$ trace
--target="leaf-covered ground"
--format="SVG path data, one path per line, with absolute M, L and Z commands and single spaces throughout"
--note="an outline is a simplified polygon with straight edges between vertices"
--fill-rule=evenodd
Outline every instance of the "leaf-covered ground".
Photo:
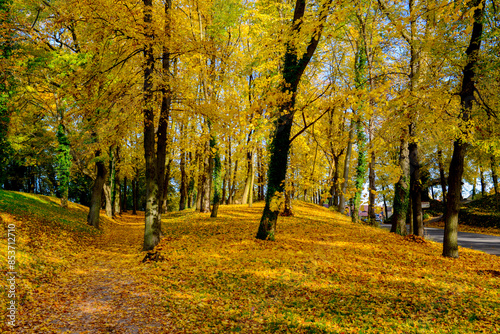
M 460 258 L 456 260 L 441 258 L 441 244 L 397 236 L 380 229 L 350 223 L 346 218 L 317 206 L 298 202 L 294 204 L 295 216 L 279 218 L 277 242 L 258 241 L 254 237 L 263 205 L 256 204 L 251 208 L 240 205 L 220 207 L 218 219 L 190 211 L 170 214 L 164 220 L 164 238 L 158 249 L 164 258 L 162 262 L 141 263 L 144 254 L 140 252 L 144 218 L 125 214 L 115 222 L 106 222 L 103 234 L 86 234 L 80 238 L 74 236 L 84 232 L 71 232 L 60 227 L 61 223 L 45 225 L 35 219 L 21 218 L 0 212 L 4 224 L 17 219 L 21 247 L 25 253 L 18 263 L 22 278 L 19 291 L 23 296 L 17 332 L 118 333 L 222 333 L 231 332 L 254 333 L 270 332 L 291 333 L 500 333 L 500 258 L 460 247 Z M 26 240 L 41 240 L 37 247 Z

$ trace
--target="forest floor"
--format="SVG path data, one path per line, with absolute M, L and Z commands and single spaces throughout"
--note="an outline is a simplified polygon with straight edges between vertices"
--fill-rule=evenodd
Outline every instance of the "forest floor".
M 319 206 L 301 202 L 294 203 L 294 217 L 280 217 L 276 242 L 259 241 L 254 238 L 263 206 L 259 202 L 252 207 L 240 205 L 220 206 L 218 219 L 190 211 L 167 214 L 163 222 L 165 236 L 157 249 L 164 261 L 142 263 L 143 216 L 124 214 L 113 221 L 105 218 L 102 233 L 85 228 L 85 208 L 71 203 L 69 210 L 59 209 L 52 198 L 0 191 L 0 216 L 4 227 L 15 225 L 17 234 L 16 327 L 8 327 L 4 312 L 0 331 L 18 333 L 264 333 L 500 333 L 500 261 L 497 257 L 461 247 L 459 260 L 440 257 L 442 245 L 419 238 L 398 236 L 372 227 L 350 223 L 349 219 Z M 7 240 L 1 238 L 1 250 L 7 250 Z M 3 293 L 0 300 L 4 306 L 10 301 Z

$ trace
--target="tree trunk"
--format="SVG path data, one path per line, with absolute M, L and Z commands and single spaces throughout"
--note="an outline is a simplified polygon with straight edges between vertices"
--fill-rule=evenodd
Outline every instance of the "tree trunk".
M 213 218 L 217 217 L 218 211 L 219 206 L 221 201 L 221 162 L 219 150 L 217 146 L 215 133 L 211 135 L 210 145 L 211 151 L 214 152 L 214 157 L 212 158 L 213 162 L 212 161 L 213 167 L 213 180 L 212 178 L 214 196 L 213 197 L 213 206 L 211 212 L 211 217 Z
M 482 168 L 482 166 L 480 166 L 480 174 L 481 192 L 481 196 L 484 197 L 486 193 L 486 184 L 484 176 L 484 172 Z
M 498 197 L 499 195 L 498 181 L 498 177 L 497 170 L 498 166 L 496 162 L 495 158 L 492 154 L 490 157 L 490 159 L 491 175 L 492 179 L 495 196 Z
M 371 225 L 378 226 L 378 222 L 376 220 L 375 203 L 376 191 L 375 178 L 376 178 L 375 174 L 375 170 L 376 156 L 374 151 L 372 149 L 371 155 L 371 159 L 369 165 L 369 199 L 368 214 L 369 220 Z M 372 123 L 372 121 L 369 122 Z
M 491 169 L 492 179 L 494 189 L 495 199 L 495 203 L 498 210 L 500 210 L 500 195 L 499 190 L 497 168 L 498 170 L 498 165 L 496 162 L 495 156 L 491 155 L 490 158 Z
M 249 207 L 252 207 L 253 203 L 254 196 L 254 184 L 255 174 L 254 169 L 253 156 L 252 158 L 252 162 L 250 172 L 251 176 L 250 178 L 250 182 L 248 196 L 248 203 Z
M 101 155 L 101 151 L 97 150 L 95 154 L 96 160 L 96 177 L 93 184 L 91 197 L 90 204 L 89 213 L 87 217 L 87 221 L 88 225 L 99 228 L 99 221 L 100 211 L 102 200 L 103 187 L 105 183 L 106 171 L 104 162 L 99 159 Z
M 109 154 L 110 158 L 109 163 L 109 171 L 110 169 L 109 181 L 110 187 L 109 185 L 110 195 L 109 199 L 110 201 L 109 205 L 110 207 L 110 215 L 108 212 L 108 202 L 106 205 L 107 209 L 106 210 L 108 217 L 113 218 L 115 214 L 115 208 L 116 186 L 116 156 L 114 153 L 113 147 L 109 147 Z M 105 200 L 108 200 L 107 196 Z
M 122 212 L 127 212 L 127 177 L 125 176 L 124 178 L 122 195 L 122 199 L 121 204 L 122 204 L 121 209 Z
M 234 198 L 236 189 L 236 181 L 238 166 L 238 158 L 235 162 L 235 165 L 234 170 L 232 174 L 231 182 L 231 186 L 229 189 L 228 204 L 234 204 Z
M 111 187 L 107 184 L 105 183 L 103 186 L 103 190 L 105 197 L 105 209 L 106 215 L 110 218 L 114 217 L 113 216 L 113 209 L 111 193 Z
M 209 140 L 205 142 L 205 153 L 203 159 L 203 170 L 201 182 L 201 189 L 202 193 L 200 195 L 200 201 L 201 199 L 200 208 L 200 212 L 205 213 L 210 211 L 210 201 L 211 183 L 211 179 L 213 166 L 213 162 L 211 157 L 210 146 Z
M 172 158 L 169 158 L 166 168 L 165 175 L 163 190 L 163 195 L 161 212 L 164 213 L 168 212 L 169 202 L 168 198 L 169 192 L 170 183 L 171 173 Z
M 153 43 L 154 35 L 152 21 L 152 0 L 143 0 L 144 6 L 144 29 L 145 43 L 143 52 L 145 61 L 144 66 L 143 101 L 144 133 L 145 174 L 146 197 L 145 220 L 143 251 L 147 251 L 153 249 L 160 241 L 160 222 L 158 221 L 159 211 L 159 195 L 158 174 L 155 147 L 155 122 L 153 104 L 152 106 L 154 88 L 153 83 L 154 62 Z
M 454 258 L 458 258 L 458 246 L 457 239 L 459 210 L 461 195 L 461 184 L 464 167 L 464 162 L 466 151 L 468 144 L 460 137 L 454 140 L 454 149 L 450 166 L 448 180 L 448 194 L 447 198 L 443 248 L 443 256 Z M 466 137 L 468 133 L 467 124 L 470 120 L 473 105 L 475 88 L 475 69 L 478 59 L 483 29 L 484 0 L 472 0 L 469 4 L 471 8 L 475 8 L 474 13 L 474 22 L 469 45 L 466 51 L 466 57 L 467 61 L 463 71 L 462 85 L 460 93 L 461 107 L 461 114 L 462 128 L 463 137 Z
M 413 197 L 409 196 L 408 211 L 407 209 L 406 220 L 406 225 L 409 226 L 409 234 L 414 234 L 413 214 L 412 198 Z
M 115 195 L 113 211 L 115 216 L 121 214 L 121 196 L 120 181 L 117 177 L 115 184 Z
M 247 152 L 247 172 L 245 180 L 245 185 L 243 194 L 241 202 L 241 204 L 248 204 L 248 200 L 250 189 L 250 184 L 252 183 L 253 173 L 253 153 L 250 149 Z M 251 133 L 248 138 L 247 142 L 249 142 L 251 137 Z
M 257 159 L 258 179 L 258 201 L 263 201 L 264 199 L 264 176 L 263 165 L 262 158 L 263 160 L 262 154 L 262 149 L 259 147 L 257 150 Z
M 393 208 L 393 214 L 391 217 L 391 232 L 403 235 L 407 235 L 406 222 L 406 216 L 408 208 L 409 196 L 409 186 L 410 178 L 408 146 L 408 142 L 406 138 L 407 134 L 404 130 L 401 136 L 400 152 L 399 163 L 402 173 L 398 181 L 395 185 L 394 201 Z
M 185 210 L 186 206 L 187 195 L 188 179 L 185 166 L 186 162 L 186 152 L 181 151 L 180 160 L 180 170 L 181 174 L 180 183 L 180 194 L 179 207 L 179 211 Z
M 312 35 L 305 54 L 299 60 L 296 46 L 286 42 L 286 49 L 282 71 L 284 82 L 281 88 L 281 92 L 288 97 L 283 100 L 278 107 L 279 115 L 274 123 L 275 129 L 269 146 L 270 158 L 268 174 L 268 179 L 266 201 L 256 238 L 264 240 L 275 240 L 276 226 L 279 210 L 276 206 L 271 206 L 271 202 L 276 199 L 276 195 L 283 194 L 283 190 L 287 167 L 288 155 L 290 147 L 290 136 L 293 120 L 295 101 L 298 84 L 305 69 L 312 57 L 317 47 L 323 28 L 323 24 L 327 16 L 331 1 L 332 0 L 328 0 L 321 6 L 318 25 Z M 297 0 L 295 7 L 292 25 L 292 33 L 296 33 L 301 30 L 306 4 L 306 0 Z
M 424 230 L 422 208 L 421 200 L 422 186 L 420 178 L 420 166 L 418 154 L 418 146 L 416 142 L 412 142 L 409 146 L 410 164 L 410 174 L 411 196 L 412 210 L 413 220 L 413 234 L 423 237 L 424 235 Z

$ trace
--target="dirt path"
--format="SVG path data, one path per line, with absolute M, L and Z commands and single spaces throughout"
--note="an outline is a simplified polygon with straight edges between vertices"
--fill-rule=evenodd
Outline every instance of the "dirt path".
M 143 255 L 138 251 L 142 243 L 143 218 L 125 214 L 114 224 L 105 228 L 105 232 L 86 253 L 76 255 L 73 264 L 62 273 L 57 281 L 43 286 L 36 293 L 34 300 L 20 316 L 20 322 L 15 333 L 166 333 L 175 331 L 170 325 L 168 313 L 161 306 L 162 290 L 155 290 L 142 281 L 140 274 L 141 268 L 140 261 Z

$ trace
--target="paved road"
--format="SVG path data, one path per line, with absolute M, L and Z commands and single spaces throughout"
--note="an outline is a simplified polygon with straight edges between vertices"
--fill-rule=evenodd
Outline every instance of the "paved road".
M 487 235 L 474 233 L 462 232 L 458 232 L 458 244 L 463 247 L 469 248 L 500 256 L 500 237 L 496 236 Z M 426 228 L 424 233 L 425 237 L 434 241 L 442 243 L 444 236 L 443 237 L 444 232 L 443 229 L 435 228 Z M 391 225 L 387 224 L 381 224 L 381 228 L 390 229 Z

